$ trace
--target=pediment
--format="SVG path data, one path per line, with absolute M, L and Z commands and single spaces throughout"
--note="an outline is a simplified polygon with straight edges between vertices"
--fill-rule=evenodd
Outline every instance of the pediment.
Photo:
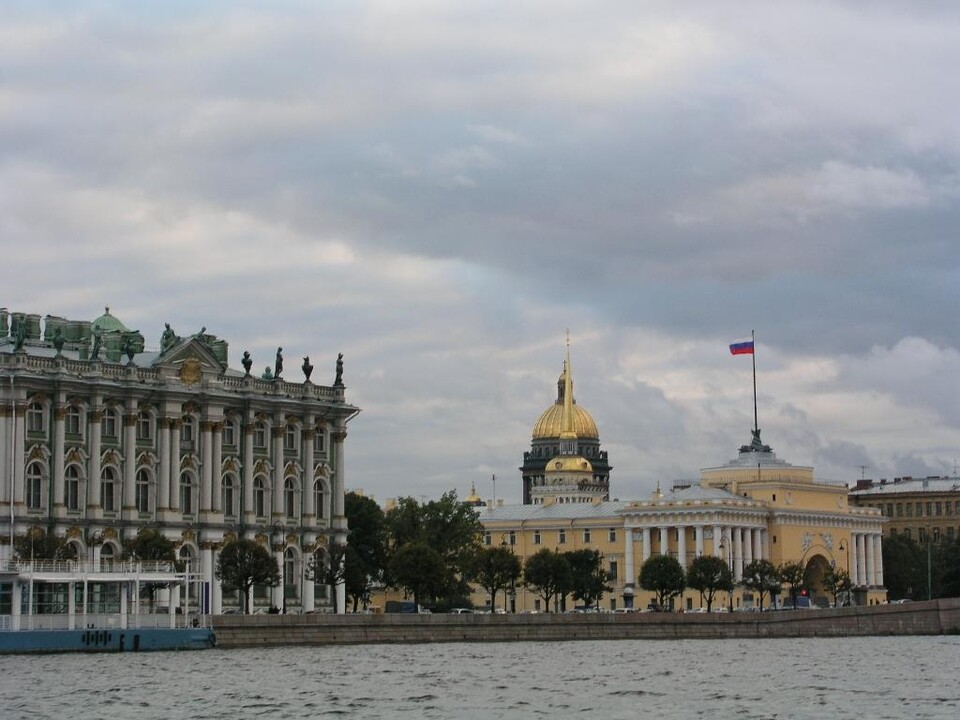
M 195 337 L 183 339 L 164 353 L 156 366 L 162 369 L 167 377 L 175 377 L 185 384 L 195 384 L 200 382 L 204 376 L 220 376 L 226 368 L 218 360 L 205 343 Z

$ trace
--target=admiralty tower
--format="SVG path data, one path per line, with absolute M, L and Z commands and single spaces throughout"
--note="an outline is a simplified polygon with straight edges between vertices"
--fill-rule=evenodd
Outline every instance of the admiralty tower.
M 563 369 L 557 384 L 557 399 L 541 415 L 533 427 L 531 449 L 523 453 L 522 478 L 522 504 L 578 503 L 609 500 L 609 480 L 611 468 L 606 451 L 601 450 L 599 434 L 596 423 L 588 411 L 576 403 L 573 393 L 573 381 L 568 342 Z

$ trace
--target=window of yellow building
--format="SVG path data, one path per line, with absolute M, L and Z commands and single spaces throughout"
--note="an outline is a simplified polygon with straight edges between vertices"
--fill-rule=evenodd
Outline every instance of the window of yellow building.
M 559 530 L 558 533 L 558 544 L 565 544 L 566 542 L 566 534 L 565 530 Z

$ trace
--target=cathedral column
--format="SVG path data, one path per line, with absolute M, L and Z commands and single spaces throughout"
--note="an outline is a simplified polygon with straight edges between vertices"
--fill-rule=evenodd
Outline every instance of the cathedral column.
M 848 557 L 849 563 L 848 572 L 851 584 L 855 586 L 859 584 L 859 569 L 857 543 L 857 534 L 851 530 L 848 551 Z
M 744 554 L 744 562 L 745 566 L 749 566 L 754 561 L 753 552 L 753 542 L 754 528 L 743 528 L 744 538 L 743 544 Z
M 88 448 L 87 495 L 87 517 L 91 517 L 95 513 L 102 510 L 101 483 L 101 442 L 103 409 L 99 407 L 99 398 L 95 396 L 91 399 L 92 406 L 88 428 L 88 435 L 89 439 Z
M 753 559 L 758 560 L 763 559 L 763 536 L 764 530 L 761 528 L 756 528 L 753 533 Z
M 698 524 L 695 528 L 695 548 L 696 556 L 700 557 L 704 555 L 704 527 Z
M 651 557 L 651 545 L 652 541 L 651 534 L 651 529 L 648 527 L 644 527 L 642 531 L 643 552 L 642 553 L 644 563 Z
M 60 404 L 55 410 L 54 437 L 54 444 L 52 462 L 53 496 L 53 506 L 51 510 L 51 515 L 62 515 L 64 506 L 64 467 L 65 445 L 65 419 L 68 408 Z
M 683 525 L 678 525 L 677 528 L 678 537 L 677 546 L 677 559 L 681 566 L 686 570 L 686 535 L 687 527 Z
M 634 537 L 633 528 L 625 528 L 625 575 L 624 582 L 625 588 L 624 595 L 631 594 L 636 582 L 635 572 L 634 549 Z M 625 591 L 629 589 L 629 594 Z
M 669 548 L 668 527 L 664 526 L 659 526 L 659 553 L 662 555 L 668 554 Z
M 875 584 L 880 587 L 884 587 L 882 548 L 882 537 L 880 533 L 878 533 L 873 536 L 875 545 Z
M 713 525 L 713 555 L 726 560 L 725 554 L 721 548 L 723 544 L 723 534 L 721 526 L 717 525 Z
M 865 539 L 863 533 L 856 533 L 857 576 L 856 585 L 867 585 L 867 571 L 865 553 Z
M 742 527 L 731 528 L 732 538 L 732 548 L 734 555 L 734 572 L 735 580 L 739 582 L 743 577 L 743 548 Z
M 875 571 L 876 567 L 874 549 L 873 535 L 864 535 L 864 540 L 866 560 L 866 584 L 869 586 L 876 586 Z

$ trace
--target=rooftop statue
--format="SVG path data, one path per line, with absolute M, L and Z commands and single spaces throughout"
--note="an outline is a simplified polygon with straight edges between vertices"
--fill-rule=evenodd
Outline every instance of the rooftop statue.
M 165 329 L 161 336 L 160 344 L 161 354 L 165 353 L 180 339 L 172 329 L 169 323 L 165 323 Z
M 761 430 L 759 427 L 751 431 L 753 438 L 750 444 L 746 445 L 740 447 L 740 452 L 763 452 L 768 453 L 772 452 L 772 448 L 768 445 L 763 444 L 760 438 Z
M 314 368 L 312 364 L 310 364 L 309 356 L 304 356 L 303 361 L 302 370 L 308 383 L 310 381 L 310 377 Z
M 98 327 L 94 330 L 93 337 L 93 345 L 89 360 L 94 361 L 99 360 L 99 355 L 102 345 L 102 334 Z
M 249 351 L 244 351 L 241 363 L 244 368 L 246 376 L 249 376 L 252 365 L 252 360 Z
M 282 372 L 283 368 L 283 364 L 282 347 L 278 347 L 276 354 L 275 363 L 274 374 L 274 379 L 280 379 Z
M 14 347 L 14 351 L 22 351 L 26 336 L 26 318 L 21 317 L 17 323 L 16 331 L 14 337 L 15 342 Z
M 262 375 L 261 374 L 261 379 L 267 380 L 271 380 L 275 379 L 272 371 L 270 366 L 266 366 L 264 371 Z
M 334 385 L 336 387 L 342 387 L 343 385 L 342 377 L 343 373 L 343 353 L 339 353 L 336 363 L 336 371 Z
M 57 327 L 54 334 L 53 342 L 54 348 L 55 346 L 57 356 L 61 356 L 64 343 L 64 339 L 62 335 L 61 328 Z

